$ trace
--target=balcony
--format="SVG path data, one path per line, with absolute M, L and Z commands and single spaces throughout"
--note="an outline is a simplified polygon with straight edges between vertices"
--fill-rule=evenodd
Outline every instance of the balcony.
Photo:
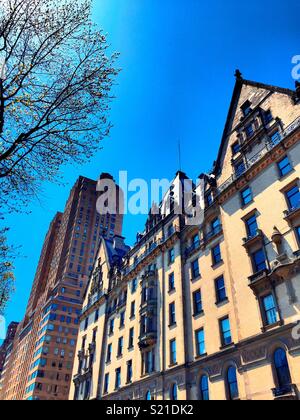
M 216 238 L 223 233 L 223 229 L 222 225 L 219 225 L 204 236 L 204 238 L 198 242 L 186 248 L 185 253 L 185 258 L 187 259 L 193 255 L 195 253 L 201 249 L 201 247 L 205 247 L 208 243 Z
M 83 309 L 81 315 L 82 316 L 87 312 L 88 312 L 90 308 L 91 308 L 96 304 L 105 296 L 109 293 L 108 292 L 107 290 L 103 290 L 98 293 L 94 295 L 89 299 L 88 303 Z
M 291 385 L 283 386 L 285 387 L 276 388 L 272 390 L 273 394 L 275 400 L 298 400 L 298 393 L 296 385 L 292 384 Z
M 256 273 L 249 277 L 250 286 L 251 285 L 253 285 L 258 282 L 267 278 L 269 274 L 269 270 L 267 268 Z
M 260 243 L 262 244 L 263 242 L 264 237 L 263 233 L 259 228 L 254 235 L 249 235 L 249 236 L 245 238 L 243 238 L 243 242 L 244 242 L 243 246 L 248 249 L 250 247 L 255 244 Z
M 133 271 L 150 255 L 157 249 L 166 242 L 172 237 L 176 234 L 180 233 L 180 229 L 178 226 L 174 226 L 167 234 L 167 235 L 160 240 L 152 244 L 151 245 L 148 249 L 135 260 L 133 264 L 123 268 L 123 275 L 127 276 L 128 275 Z
M 243 170 L 238 172 L 239 173 L 234 174 L 221 185 L 217 189 L 217 196 L 223 192 L 243 175 L 252 167 L 273 149 L 283 140 L 291 134 L 300 127 L 300 117 L 298 117 L 293 123 L 288 126 L 282 134 L 277 137 L 273 141 L 269 140 L 266 144 L 264 148 L 258 153 L 250 159 L 248 159 Z
M 291 221 L 297 217 L 299 217 L 300 215 L 300 201 L 297 206 L 289 209 L 289 210 L 284 211 L 284 217 L 287 221 Z
M 222 234 L 223 233 L 223 229 L 222 225 L 218 225 L 220 226 L 217 226 L 208 233 L 205 235 L 203 240 L 205 245 L 209 242 L 216 238 L 218 236 Z
M 108 308 L 108 312 L 107 310 L 108 315 L 110 315 L 120 310 L 125 307 L 127 302 L 127 297 L 126 299 L 122 298 L 124 299 L 120 299 L 117 305 L 112 306 Z
M 157 340 L 157 332 L 155 331 L 150 331 L 140 335 L 138 344 L 140 349 L 144 349 L 145 348 L 150 347 L 156 344 Z

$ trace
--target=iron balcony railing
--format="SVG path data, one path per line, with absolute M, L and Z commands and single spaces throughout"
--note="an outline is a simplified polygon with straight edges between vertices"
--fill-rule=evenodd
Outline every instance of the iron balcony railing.
M 81 316 L 82 315 L 83 315 L 94 305 L 104 296 L 108 294 L 108 292 L 106 289 L 99 292 L 93 296 L 91 298 L 88 303 L 82 310 Z
M 161 240 L 154 243 L 142 254 L 135 260 L 133 264 L 129 266 L 124 268 L 123 273 L 125 276 L 129 274 L 131 272 L 147 257 L 156 249 L 161 245 L 163 244 L 171 237 L 176 233 L 179 232 L 179 227 L 176 226 L 167 233 Z
M 288 210 L 285 210 L 284 212 L 284 216 L 287 217 L 288 217 L 294 213 L 298 210 L 300 209 L 300 199 L 296 206 L 292 207 Z
M 217 195 L 219 195 L 229 187 L 233 183 L 249 170 L 253 166 L 259 161 L 270 151 L 275 147 L 284 139 L 297 129 L 300 127 L 300 116 L 295 121 L 286 128 L 283 133 L 279 134 L 273 140 L 269 139 L 265 147 L 261 151 L 251 158 L 244 163 L 244 167 L 227 179 L 222 185 L 217 188 Z
M 199 250 L 201 247 L 206 245 L 208 241 L 209 241 L 216 236 L 222 233 L 223 229 L 222 225 L 220 223 L 220 225 L 216 227 L 213 229 L 203 237 L 204 238 L 200 240 L 190 246 L 191 247 L 186 248 L 185 254 L 186 258 L 187 258 L 195 252 Z

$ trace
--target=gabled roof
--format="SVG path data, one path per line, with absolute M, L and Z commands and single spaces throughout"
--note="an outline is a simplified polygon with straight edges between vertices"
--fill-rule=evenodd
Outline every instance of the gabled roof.
M 241 72 L 238 70 L 236 70 L 235 77 L 236 77 L 236 81 L 233 93 L 225 126 L 219 150 L 217 159 L 213 172 L 216 176 L 218 173 L 220 168 L 220 164 L 224 147 L 225 146 L 231 122 L 232 115 L 237 102 L 240 96 L 243 86 L 251 86 L 255 87 L 259 89 L 264 89 L 274 93 L 276 92 L 288 95 L 292 98 L 295 96 L 295 91 L 291 90 L 293 89 L 284 88 L 272 85 L 257 82 L 244 79 Z

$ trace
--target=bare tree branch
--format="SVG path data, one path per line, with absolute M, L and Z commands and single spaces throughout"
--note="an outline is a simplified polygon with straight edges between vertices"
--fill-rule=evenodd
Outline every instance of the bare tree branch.
M 0 61 L 6 64 L 0 84 L 0 206 L 8 206 L 13 209 L 12 197 L 23 203 L 35 193 L 42 181 L 53 181 L 57 179 L 60 167 L 67 163 L 74 162 L 81 163 L 90 158 L 100 147 L 100 142 L 108 133 L 111 126 L 108 121 L 109 105 L 112 99 L 111 88 L 119 71 L 114 67 L 118 54 L 108 55 L 108 46 L 106 38 L 92 23 L 90 19 L 92 0 L 7 0 L 5 5 L 0 5 Z

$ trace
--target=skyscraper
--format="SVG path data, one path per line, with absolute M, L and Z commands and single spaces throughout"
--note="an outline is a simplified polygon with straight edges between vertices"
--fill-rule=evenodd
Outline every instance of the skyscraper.
M 86 178 L 80 177 L 73 188 L 66 205 L 64 213 L 57 213 L 51 224 L 45 240 L 29 300 L 24 318 L 18 328 L 9 358 L 2 376 L 2 384 L 1 399 L 14 400 L 26 399 L 31 400 L 62 400 L 68 398 L 71 376 L 75 353 L 78 329 L 78 318 L 81 312 L 82 302 L 88 278 L 93 266 L 99 243 L 101 237 L 109 238 L 122 233 L 123 216 L 118 211 L 114 214 L 99 215 L 95 206 L 101 193 L 96 190 L 97 182 Z M 103 173 L 99 179 L 106 179 L 113 180 L 111 176 Z
M 7 354 L 10 346 L 14 339 L 18 325 L 18 323 L 16 322 L 11 322 L 8 327 L 7 332 L 5 339 L 0 347 L 0 379 L 2 378 L 1 377 Z

